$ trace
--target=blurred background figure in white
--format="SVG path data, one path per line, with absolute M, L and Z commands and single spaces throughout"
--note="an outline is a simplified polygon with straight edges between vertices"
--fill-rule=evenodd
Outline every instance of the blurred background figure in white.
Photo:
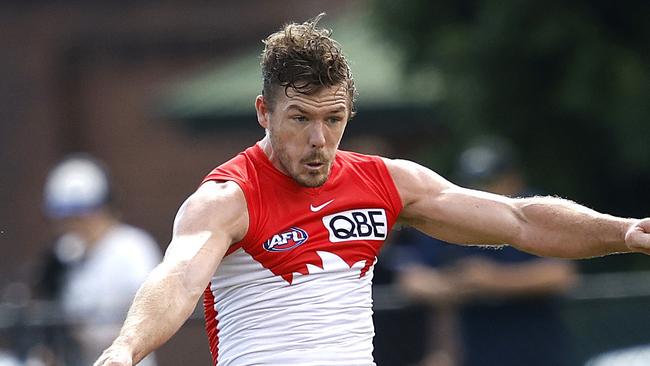
M 606 352 L 587 361 L 586 366 L 643 366 L 650 365 L 650 345 L 642 345 L 633 347 Z
M 47 217 L 52 220 L 57 236 L 40 285 L 59 306 L 72 338 L 78 347 L 77 357 L 66 357 L 66 364 L 90 365 L 117 335 L 136 291 L 147 275 L 161 260 L 161 249 L 147 232 L 122 222 L 113 201 L 113 192 L 107 169 L 98 160 L 87 154 L 74 154 L 64 159 L 49 172 L 44 186 L 44 210 Z M 150 366 L 156 365 L 151 355 L 140 364 Z
M 0 366 L 22 366 L 22 363 L 11 353 L 7 351 L 0 349 Z

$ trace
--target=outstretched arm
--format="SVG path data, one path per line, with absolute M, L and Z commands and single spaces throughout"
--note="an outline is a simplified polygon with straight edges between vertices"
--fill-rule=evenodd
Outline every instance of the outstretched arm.
M 427 168 L 409 161 L 385 159 L 385 161 L 402 199 L 403 207 L 400 220 L 427 234 L 449 242 L 461 244 L 494 245 L 509 244 L 519 249 L 536 255 L 566 258 L 582 258 L 600 256 L 613 253 L 636 251 L 650 253 L 650 219 L 640 220 L 621 218 L 599 213 L 570 201 L 554 197 L 512 198 L 464 188 L 454 185 Z
M 161 263 L 152 272 L 137 293 L 119 336 L 97 361 L 94 366 L 132 366 L 169 339 L 175 333 L 191 314 L 214 272 L 231 244 L 243 238 L 248 228 L 248 218 L 245 199 L 241 190 L 235 183 L 229 182 L 222 183 L 206 182 L 181 207 L 175 220 L 172 240 Z

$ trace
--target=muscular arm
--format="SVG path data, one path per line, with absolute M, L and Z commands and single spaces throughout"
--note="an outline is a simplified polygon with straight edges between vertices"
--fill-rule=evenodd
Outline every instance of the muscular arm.
M 175 221 L 172 239 L 162 262 L 152 272 L 138 291 L 119 336 L 94 365 L 106 365 L 129 366 L 138 362 L 170 338 L 188 318 L 229 246 L 244 237 L 247 229 L 248 219 L 245 200 L 242 191 L 235 183 L 229 182 L 221 183 L 209 182 L 204 184 L 181 206 Z
M 401 196 L 403 207 L 399 220 L 427 234 L 449 242 L 461 244 L 496 245 L 509 244 L 519 249 L 536 255 L 566 258 L 584 258 L 634 250 L 647 252 L 650 245 L 650 223 L 647 219 L 642 221 L 615 217 L 599 213 L 570 201 L 554 197 L 536 197 L 515 199 L 489 193 L 467 189 L 454 185 L 430 170 L 412 162 L 385 159 L 387 166 Z

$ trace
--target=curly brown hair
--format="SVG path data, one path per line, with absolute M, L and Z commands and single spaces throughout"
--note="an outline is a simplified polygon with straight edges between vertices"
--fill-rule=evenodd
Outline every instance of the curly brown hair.
M 345 83 L 350 101 L 350 117 L 354 116 L 356 93 L 354 82 L 348 62 L 341 50 L 340 44 L 331 37 L 332 31 L 327 29 L 317 28 L 317 22 L 326 14 L 322 13 L 315 18 L 300 24 L 290 23 L 264 40 L 265 47 L 261 57 L 261 63 L 263 82 L 262 94 L 268 102 L 267 107 L 272 110 L 274 106 L 274 99 L 278 86 L 283 87 L 286 96 L 290 88 L 301 94 L 311 94 L 324 87 L 336 86 Z

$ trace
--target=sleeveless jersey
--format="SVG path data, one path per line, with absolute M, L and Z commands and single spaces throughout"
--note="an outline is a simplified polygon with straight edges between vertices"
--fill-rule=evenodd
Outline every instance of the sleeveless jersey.
M 385 165 L 379 157 L 338 150 L 328 179 L 323 186 L 315 188 L 303 187 L 274 167 L 258 143 L 212 171 L 203 181 L 232 181 L 240 185 L 246 199 L 249 218 L 248 231 L 243 239 L 230 247 L 206 289 L 204 300 L 207 332 L 214 365 L 224 366 L 259 365 L 372 366 L 373 335 L 371 285 L 373 267 L 379 250 L 402 208 L 400 197 Z

